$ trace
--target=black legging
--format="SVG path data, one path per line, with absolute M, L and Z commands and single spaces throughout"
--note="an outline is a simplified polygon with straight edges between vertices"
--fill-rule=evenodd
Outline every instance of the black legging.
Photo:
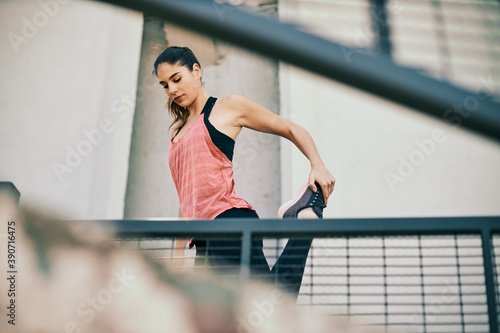
M 251 276 L 259 278 L 267 282 L 276 282 L 286 289 L 291 295 L 297 299 L 301 284 L 307 258 L 312 242 L 312 238 L 306 239 L 289 239 L 282 253 L 271 270 L 270 269 L 263 252 L 263 246 L 262 239 L 258 240 L 252 240 L 251 263 L 250 268 Z M 195 266 L 199 267 L 208 264 L 215 266 L 218 272 L 227 275 L 238 275 L 241 261 L 241 240 L 211 240 L 207 241 L 194 239 L 194 243 L 196 247 L 197 255 L 195 261 Z M 218 215 L 215 219 L 222 218 L 253 218 L 260 219 L 256 211 L 245 208 L 232 208 Z

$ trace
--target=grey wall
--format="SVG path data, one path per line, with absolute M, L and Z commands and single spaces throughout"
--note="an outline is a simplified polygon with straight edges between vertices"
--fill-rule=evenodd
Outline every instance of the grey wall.
M 120 218 L 122 214 L 131 127 L 135 95 L 142 25 L 142 16 L 137 13 L 91 1 L 74 1 L 45 2 L 25 1 L 0 1 L 0 34 L 5 37 L 0 40 L 0 158 L 0 179 L 12 181 L 21 192 L 21 204 L 30 203 L 75 218 Z M 50 3 L 53 7 L 44 7 L 40 3 Z
M 166 131 L 170 121 L 165 109 L 166 96 L 149 73 L 156 54 L 161 53 L 161 47 L 151 51 L 141 81 L 137 84 L 143 27 L 142 14 L 90 1 L 65 1 L 53 2 L 53 7 L 44 7 L 34 1 L 3 1 L 0 5 L 2 18 L 0 28 L 3 35 L 12 37 L 2 39 L 0 98 L 1 111 L 0 133 L 1 179 L 14 182 L 22 194 L 22 202 L 37 204 L 75 218 L 121 218 L 123 214 L 129 164 L 139 173 L 148 170 L 148 179 L 156 180 L 145 184 L 139 176 L 129 181 L 128 216 L 157 217 L 177 217 L 178 200 L 169 171 L 167 161 L 168 137 Z M 253 98 L 274 112 L 279 112 L 278 62 L 167 24 L 164 29 L 168 45 L 185 45 L 191 47 L 202 63 L 207 92 L 219 98 L 232 93 L 241 93 Z M 280 202 L 279 152 L 278 138 L 244 129 L 237 141 L 234 158 L 236 191 L 253 205 L 262 217 L 274 217 Z M 136 125 L 136 138 L 155 132 L 153 141 L 147 140 L 132 148 L 133 154 L 129 156 L 136 103 L 149 122 Z M 143 91 L 148 97 L 142 101 L 136 100 L 138 88 L 140 100 Z

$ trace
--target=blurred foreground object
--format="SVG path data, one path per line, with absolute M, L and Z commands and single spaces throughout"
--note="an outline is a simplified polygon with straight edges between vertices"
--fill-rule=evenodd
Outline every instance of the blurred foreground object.
M 348 328 L 341 319 L 322 317 L 298 310 L 282 291 L 274 287 L 251 283 L 243 285 L 225 282 L 207 275 L 202 277 L 174 272 L 143 253 L 126 249 L 111 242 L 113 230 L 105 230 L 97 225 L 90 226 L 63 222 L 38 209 L 28 208 L 18 208 L 16 196 L 0 190 L 0 214 L 2 219 L 0 225 L 0 260 L 1 264 L 0 301 L 1 310 L 0 332 L 46 333 L 75 332 L 109 333 L 114 332 L 180 332 L 185 333 L 248 332 L 366 332 L 359 327 L 355 330 Z M 10 239 L 9 248 L 14 251 L 6 251 Z

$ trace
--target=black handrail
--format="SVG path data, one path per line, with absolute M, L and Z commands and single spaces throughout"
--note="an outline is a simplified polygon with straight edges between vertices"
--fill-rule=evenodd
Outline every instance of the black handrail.
M 385 98 L 436 117 L 455 126 L 462 126 L 500 140 L 500 103 L 493 100 L 492 96 L 485 96 L 421 74 L 415 69 L 395 64 L 387 54 L 365 54 L 361 50 L 334 42 L 306 32 L 289 23 L 281 23 L 269 17 L 252 14 L 220 1 L 198 0 L 97 0 L 140 11 L 210 36 L 220 38 L 266 56 L 272 57 Z M 462 106 L 463 110 L 457 111 L 455 105 Z

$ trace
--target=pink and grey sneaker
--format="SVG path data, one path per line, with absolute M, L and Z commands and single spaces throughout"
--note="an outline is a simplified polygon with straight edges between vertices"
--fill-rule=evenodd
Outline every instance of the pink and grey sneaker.
M 323 217 L 323 210 L 326 206 L 324 203 L 324 197 L 321 188 L 317 182 L 315 183 L 317 190 L 315 193 L 309 186 L 309 181 L 306 181 L 302 186 L 297 195 L 293 198 L 281 206 L 278 211 L 278 219 L 287 218 L 297 218 L 298 213 L 303 209 L 311 207 L 316 214 L 321 220 Z

